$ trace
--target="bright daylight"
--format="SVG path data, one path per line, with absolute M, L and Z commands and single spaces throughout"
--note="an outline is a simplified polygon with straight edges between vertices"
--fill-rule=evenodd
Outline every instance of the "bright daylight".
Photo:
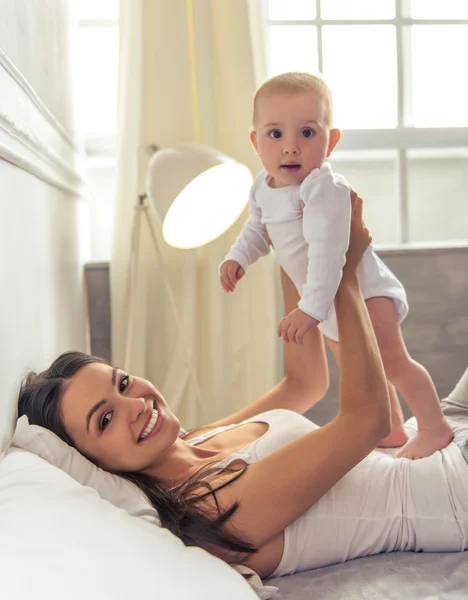
M 2 599 L 212 600 L 460 600 L 468 597 L 468 84 L 468 0 L 4 0 L 0 4 L 0 135 L 2 319 L 0 426 L 0 512 Z

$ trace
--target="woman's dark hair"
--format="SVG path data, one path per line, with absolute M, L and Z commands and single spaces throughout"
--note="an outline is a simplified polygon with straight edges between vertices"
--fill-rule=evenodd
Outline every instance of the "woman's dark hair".
M 164 490 L 158 483 L 157 479 L 145 474 L 134 472 L 115 472 L 113 473 L 132 482 L 145 494 L 158 513 L 162 524 L 182 540 L 185 544 L 205 547 L 214 545 L 244 557 L 256 551 L 255 547 L 231 532 L 226 531 L 224 525 L 237 510 L 239 505 L 235 503 L 224 511 L 220 509 L 216 496 L 217 491 L 243 474 L 245 469 L 236 472 L 232 479 L 215 489 L 203 478 L 214 469 L 205 468 L 178 487 L 172 490 Z M 18 418 L 26 414 L 30 424 L 41 426 L 51 431 L 69 445 L 76 449 L 76 445 L 64 425 L 61 410 L 61 400 L 69 380 L 82 368 L 87 364 L 96 363 L 108 364 L 106 360 L 75 351 L 69 351 L 59 356 L 48 369 L 40 373 L 30 372 L 25 378 L 21 386 L 18 401 Z M 216 505 L 218 514 L 215 518 L 208 518 L 198 506 L 196 501 L 201 499 L 200 489 L 207 490 L 202 495 L 212 495 Z

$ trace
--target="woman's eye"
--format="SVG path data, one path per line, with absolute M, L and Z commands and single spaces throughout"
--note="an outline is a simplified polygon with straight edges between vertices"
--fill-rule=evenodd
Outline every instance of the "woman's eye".
M 107 428 L 110 423 L 112 419 L 112 412 L 108 412 L 104 414 L 100 422 L 100 427 L 101 431 L 103 431 Z
M 302 130 L 302 133 L 303 137 L 308 138 L 310 138 L 314 136 L 315 135 L 315 131 L 313 129 L 309 128 L 306 128 Z
M 269 136 L 275 139 L 280 139 L 282 136 L 281 131 L 276 129 L 269 132 Z
M 127 374 L 120 379 L 119 386 L 119 390 L 122 394 L 127 388 L 129 383 L 129 377 Z

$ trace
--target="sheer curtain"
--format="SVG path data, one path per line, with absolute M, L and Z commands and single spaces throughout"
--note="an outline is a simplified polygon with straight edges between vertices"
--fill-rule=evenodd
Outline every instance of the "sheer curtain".
M 127 337 L 126 301 L 128 297 L 127 276 L 131 242 L 132 219 L 138 195 L 145 192 L 144 179 L 148 157 L 144 149 L 151 144 L 163 147 L 182 142 L 199 142 L 219 149 L 247 165 L 255 175 L 260 166 L 248 139 L 252 99 L 258 78 L 264 75 L 260 20 L 257 12 L 261 3 L 251 0 L 121 0 L 121 32 L 116 216 L 111 266 L 113 363 L 124 366 L 126 344 L 130 349 L 127 368 L 134 374 L 148 378 L 160 389 L 187 428 L 219 418 L 240 408 L 275 384 L 280 379 L 282 346 L 275 336 L 279 316 L 277 270 L 271 256 L 251 267 L 234 294 L 226 294 L 219 285 L 218 266 L 246 219 L 245 213 L 230 230 L 211 244 L 196 250 L 175 250 L 162 241 L 158 226 L 156 231 L 163 262 L 155 252 L 147 227 L 142 226 L 137 263 L 133 270 L 136 280 L 133 291 L 135 301 L 131 310 L 131 331 Z M 178 328 L 165 283 L 166 276 L 173 292 L 182 327 Z M 191 375 L 191 363 L 200 386 L 199 395 Z M 220 188 L 218 201 L 223 202 L 223 192 Z

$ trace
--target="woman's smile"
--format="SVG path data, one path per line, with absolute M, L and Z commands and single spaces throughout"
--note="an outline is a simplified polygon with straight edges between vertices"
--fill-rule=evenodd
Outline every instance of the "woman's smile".
M 161 427 L 164 419 L 163 415 L 161 410 L 158 410 L 155 406 L 148 415 L 146 419 L 145 424 L 141 433 L 138 439 L 138 443 L 142 443 L 146 441 L 150 438 L 157 434 Z

